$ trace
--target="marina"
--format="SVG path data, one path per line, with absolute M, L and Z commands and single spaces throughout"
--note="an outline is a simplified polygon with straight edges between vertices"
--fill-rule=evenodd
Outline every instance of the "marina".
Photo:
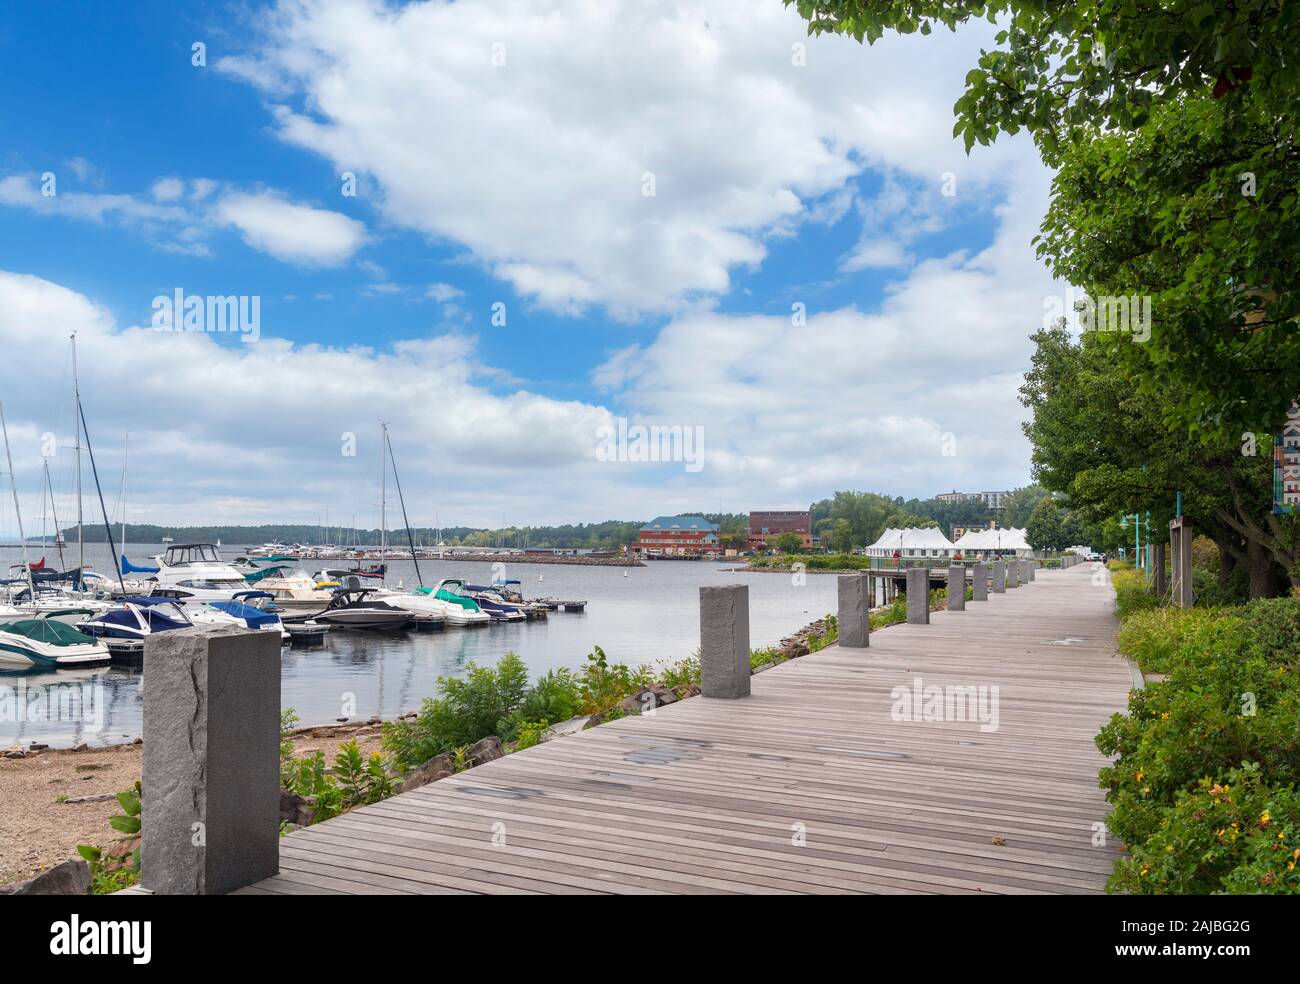
M 665 561 L 628 571 L 596 566 L 510 565 L 505 572 L 525 589 L 559 598 L 587 600 L 581 611 L 559 607 L 546 618 L 467 629 L 449 625 L 438 631 L 376 632 L 334 628 L 305 645 L 285 645 L 281 653 L 284 708 L 293 708 L 305 724 L 393 717 L 417 708 L 423 698 L 436 695 L 438 676 L 462 676 L 469 662 L 490 667 L 509 651 L 519 654 L 534 679 L 553 667 L 581 667 L 594 646 L 601 646 L 615 661 L 636 665 L 674 661 L 692 655 L 699 643 L 698 588 L 721 583 L 747 583 L 756 602 L 753 620 L 754 646 L 773 644 L 835 608 L 835 576 L 809 574 L 799 587 L 789 577 L 716 572 L 723 565 Z M 75 722 L 28 721 L 1 725 L 0 744 L 39 742 L 59 747 L 111 745 L 132 740 L 140 734 L 143 701 L 138 654 L 126 653 L 111 666 L 74 671 L 76 683 L 96 695 L 95 720 Z M 28 688 L 72 682 L 73 672 L 1 667 L 0 685 L 21 683 Z M 456 576 L 477 584 L 482 565 L 421 560 L 426 582 Z M 404 589 L 414 582 L 414 566 L 407 560 L 390 561 L 389 585 Z M 87 559 L 100 570 L 109 560 L 106 544 L 86 544 Z M 141 557 L 164 552 L 164 545 L 143 545 L 132 551 Z M 222 557 L 242 555 L 240 548 L 222 547 Z M 291 623 L 286 626 L 292 635 L 302 631 Z

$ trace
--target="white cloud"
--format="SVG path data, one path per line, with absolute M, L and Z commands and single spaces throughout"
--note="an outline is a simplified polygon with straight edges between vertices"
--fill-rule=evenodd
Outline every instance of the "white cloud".
M 562 5 L 550 0 L 468 0 L 387 5 L 367 0 L 291 0 L 264 18 L 261 45 L 224 69 L 263 88 L 282 137 L 375 180 L 387 220 L 468 247 L 479 262 L 528 297 L 562 312 L 603 304 L 617 316 L 676 311 L 727 292 L 733 270 L 762 262 L 769 235 L 789 235 L 801 222 L 832 220 L 846 208 L 845 187 L 863 168 L 898 169 L 936 182 L 948 170 L 973 187 L 1019 151 L 997 148 L 968 160 L 951 136 L 951 107 L 990 27 L 978 24 L 960 36 L 888 37 L 869 49 L 839 37 L 808 38 L 803 20 L 775 0 L 739 0 L 722 6 L 691 0 L 665 5 L 631 1 Z M 791 63 L 794 43 L 807 45 L 806 66 Z M 653 175 L 654 197 L 642 194 Z
M 184 182 L 175 177 L 163 177 L 154 182 L 151 192 L 155 199 L 161 201 L 174 201 L 180 198 L 184 192 Z
M 272 193 L 266 192 L 257 194 L 237 193 L 225 196 L 216 207 L 218 220 L 237 227 L 248 245 L 282 260 L 309 266 L 338 266 L 348 259 L 368 240 L 364 224 L 339 213 L 294 203 Z
M 426 296 L 444 304 L 448 301 L 465 296 L 463 291 L 449 284 L 440 282 L 430 285 L 426 292 Z
M 374 522 L 378 419 L 390 421 L 414 522 L 431 524 L 434 511 L 464 522 L 498 523 L 506 500 L 525 493 L 542 513 L 572 514 L 565 478 L 588 471 L 593 489 L 602 487 L 594 452 L 596 428 L 610 419 L 608 411 L 583 401 L 551 399 L 520 388 L 500 395 L 478 382 L 485 369 L 471 337 L 450 335 L 399 343 L 391 351 L 294 345 L 265 337 L 257 344 L 217 344 L 211 335 L 154 331 L 146 327 L 119 328 L 106 310 L 78 292 L 35 276 L 0 271 L 0 343 L 10 361 L 25 368 L 10 381 L 4 399 L 27 516 L 39 513 L 40 433 L 53 431 L 67 447 L 68 412 L 56 409 L 52 394 L 71 393 L 67 353 L 68 333 L 77 331 L 82 393 L 103 480 L 116 482 L 121 434 L 131 434 L 131 520 L 163 523 L 314 519 L 328 506 L 336 520 L 354 507 L 360 522 Z M 547 493 L 521 492 L 516 478 L 521 467 L 536 475 L 554 474 Z M 71 461 L 58 456 L 51 464 L 56 490 L 66 489 Z M 343 433 L 358 435 L 358 457 L 341 455 Z M 507 378 L 488 369 L 495 385 Z M 587 499 L 578 509 L 599 509 Z

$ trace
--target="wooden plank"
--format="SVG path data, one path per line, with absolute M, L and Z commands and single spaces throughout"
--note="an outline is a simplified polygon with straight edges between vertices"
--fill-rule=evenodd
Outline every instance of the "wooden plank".
M 1063 571 L 1039 571 L 1036 581 L 958 612 L 936 611 L 929 626 L 901 625 L 873 633 L 868 650 L 826 649 L 756 675 L 751 698 L 735 701 L 692 699 L 542 745 L 289 835 L 282 840 L 282 872 L 250 888 L 248 893 L 758 893 L 1073 894 L 1102 892 L 1118 847 L 1094 845 L 1094 831 L 1109 810 L 1096 783 L 1102 759 L 1092 738 L 1112 713 L 1123 709 L 1132 679 L 1114 650 L 1113 590 L 1092 583 L 1090 569 L 1082 565 Z M 921 686 L 998 688 L 997 726 L 981 729 L 979 721 L 896 721 L 896 688 Z

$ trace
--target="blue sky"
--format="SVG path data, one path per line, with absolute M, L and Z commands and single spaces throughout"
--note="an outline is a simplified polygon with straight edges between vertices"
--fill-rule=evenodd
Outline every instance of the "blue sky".
M 339 437 L 389 419 L 413 480 L 417 522 L 579 521 L 697 509 L 779 508 L 855 487 L 908 495 L 1022 484 L 1030 478 L 1013 390 L 1050 285 L 1029 248 L 1047 180 L 1027 143 L 1010 141 L 967 158 L 951 137 L 951 107 L 982 34 L 892 40 L 867 49 L 838 38 L 806 39 L 799 20 L 773 0 L 722 14 L 688 0 L 654 9 L 626 4 L 611 18 L 584 5 L 531 1 L 392 4 L 304 1 L 281 4 L 54 4 L 9 9 L 0 25 L 0 295 L 31 370 L 7 398 L 13 431 L 37 436 L 61 425 L 40 407 L 69 390 L 66 334 L 81 333 L 86 403 L 106 446 L 132 431 L 133 518 L 174 522 L 292 520 L 372 508 L 361 460 L 339 460 Z M 185 338 L 149 330 L 152 298 L 174 293 L 258 296 L 261 341 L 216 334 Z M 619 416 L 641 424 L 706 428 L 706 468 L 593 460 L 593 431 Z M 30 479 L 41 464 L 35 443 L 17 448 L 16 472 Z M 957 436 L 957 455 L 938 452 L 943 434 Z M 356 174 L 357 195 L 342 194 L 344 171 Z M 506 325 L 492 324 L 493 305 L 505 305 Z M 39 194 L 47 173 L 55 175 L 55 195 Z

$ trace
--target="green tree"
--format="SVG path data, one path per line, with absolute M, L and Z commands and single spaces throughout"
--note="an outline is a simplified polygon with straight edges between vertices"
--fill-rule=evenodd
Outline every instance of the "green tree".
M 999 519 L 1001 526 L 1008 528 L 1024 528 L 1040 502 L 1051 497 L 1051 492 L 1039 484 L 1035 483 L 1011 491 L 1004 501 Z
M 1065 511 L 1051 498 L 1043 498 L 1037 505 L 1025 525 L 1026 539 L 1035 550 L 1058 552 L 1071 545 Z
M 783 554 L 796 554 L 801 551 L 803 544 L 802 538 L 799 534 L 791 532 L 785 532 L 778 535 L 773 542 L 776 549 Z
M 1034 334 L 1036 349 L 1020 395 L 1033 417 L 1024 429 L 1031 442 L 1034 474 L 1045 489 L 1064 494 L 1108 550 L 1132 538 L 1119 536 L 1112 523 L 1125 513 L 1150 513 L 1156 543 L 1165 539 L 1177 496 L 1181 491 L 1184 514 L 1196 530 L 1214 539 L 1226 561 L 1219 574 L 1225 584 L 1234 563 L 1247 566 L 1252 597 L 1272 595 L 1284 574 L 1300 586 L 1300 524 L 1295 517 L 1278 517 L 1271 514 L 1271 467 L 1267 454 L 1243 455 L 1238 444 L 1190 442 L 1163 414 L 1164 403 L 1178 398 L 1176 390 L 1154 400 L 1135 390 L 1125 368 L 1111 359 L 1105 346 L 1092 335 L 1076 342 L 1061 325 Z
M 852 551 L 854 544 L 854 540 L 852 524 L 846 519 L 841 518 L 835 521 L 828 533 L 824 535 L 824 540 L 829 548 L 836 552 L 847 553 Z

